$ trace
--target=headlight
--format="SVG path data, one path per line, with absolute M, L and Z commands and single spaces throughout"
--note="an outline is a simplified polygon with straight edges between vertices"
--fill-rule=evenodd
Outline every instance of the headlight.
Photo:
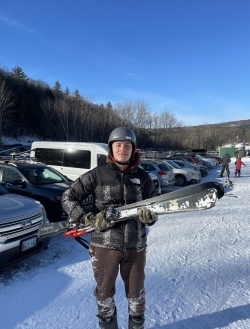
M 44 207 L 42 207 L 41 211 L 42 209 L 43 221 L 45 223 L 49 223 L 49 220 L 48 220 L 46 212 Z

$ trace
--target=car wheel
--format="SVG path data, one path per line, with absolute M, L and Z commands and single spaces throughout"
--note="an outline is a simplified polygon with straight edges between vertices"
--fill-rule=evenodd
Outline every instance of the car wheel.
M 185 176 L 179 175 L 178 174 L 175 178 L 176 182 L 175 183 L 176 186 L 185 186 L 187 181 L 186 180 Z

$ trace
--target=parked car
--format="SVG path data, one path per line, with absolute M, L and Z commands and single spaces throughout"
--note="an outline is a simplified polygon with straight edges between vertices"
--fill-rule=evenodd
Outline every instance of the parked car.
M 12 157 L 10 153 L 2 148 L 0 148 L 0 161 L 8 161 L 12 159 Z
M 192 163 L 204 166 L 205 167 L 208 169 L 212 169 L 213 167 L 209 161 L 206 161 L 206 163 L 203 159 L 196 157 L 192 157 L 191 159 Z
M 196 165 L 180 159 L 173 159 L 172 161 L 179 165 L 182 168 L 187 169 L 191 169 L 196 171 L 200 173 L 200 177 L 201 176 L 201 172 L 200 167 L 199 165 Z
M 204 165 L 211 169 L 217 166 L 217 164 L 216 160 L 209 158 L 205 158 L 199 155 L 195 155 L 195 158 L 198 160 L 203 162 L 203 166 Z
M 175 178 L 173 170 L 163 161 L 159 160 L 154 160 L 146 159 L 148 160 L 141 159 L 141 165 L 147 172 L 155 174 L 158 178 L 160 183 L 161 189 L 168 187 L 166 186 L 171 186 L 175 185 Z
M 210 153 L 212 152 L 207 152 L 205 153 L 196 153 L 196 154 L 201 156 L 202 157 L 206 159 L 206 158 L 215 160 L 217 164 L 217 165 L 222 163 L 222 159 L 218 154 Z
M 194 183 L 198 183 L 200 181 L 201 177 L 200 172 L 192 169 L 187 169 L 187 170 L 181 167 L 173 161 L 171 160 L 165 160 L 166 163 L 173 169 L 175 177 L 175 181 L 176 181 L 175 185 L 178 186 L 184 186 L 188 184 Z
M 72 181 L 54 169 L 43 164 L 28 162 L 30 161 L 11 161 L 13 162 L 6 163 L 0 162 L 0 181 L 7 191 L 25 196 L 30 197 L 41 202 L 45 209 L 50 222 L 54 222 L 67 219 L 68 217 L 61 205 L 61 197 L 63 192 L 71 185 Z M 83 202 L 87 209 L 87 210 L 91 211 L 93 204 L 93 199 L 91 195 Z
M 202 164 L 199 163 L 196 159 L 192 158 L 181 158 L 181 160 L 185 161 L 193 165 L 199 166 L 201 174 L 201 177 L 204 177 L 208 175 L 208 171 L 209 172 L 207 167 L 202 165 Z
M 0 268 L 10 265 L 46 248 L 48 245 L 50 240 L 49 238 L 39 239 L 37 236 L 37 232 L 40 224 L 48 222 L 45 210 L 41 203 L 30 198 L 15 194 L 11 194 L 0 185 Z
M 150 172 L 149 173 L 149 174 L 154 185 L 156 190 L 155 195 L 156 196 L 160 195 L 161 194 L 161 190 L 160 183 L 158 177 L 154 174 Z M 143 170 L 143 167 L 142 166 L 138 166 L 141 167 Z

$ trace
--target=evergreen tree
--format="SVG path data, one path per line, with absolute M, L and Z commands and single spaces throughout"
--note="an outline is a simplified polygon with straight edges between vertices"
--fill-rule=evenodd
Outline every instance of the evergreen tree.
M 70 95 L 70 91 L 68 87 L 66 87 L 64 93 L 67 97 L 68 96 Z
M 76 89 L 73 94 L 73 96 L 77 97 L 81 97 L 81 96 L 80 92 Z
M 106 105 L 106 109 L 108 110 L 112 110 L 113 108 L 111 103 L 109 101 Z
M 19 66 L 15 66 L 17 67 L 12 68 L 12 72 L 14 72 L 10 75 L 14 78 L 19 80 L 23 80 L 27 81 L 28 79 L 27 75 L 24 72 Z
M 61 91 L 61 85 L 59 81 L 56 81 L 54 87 L 52 88 L 56 91 Z

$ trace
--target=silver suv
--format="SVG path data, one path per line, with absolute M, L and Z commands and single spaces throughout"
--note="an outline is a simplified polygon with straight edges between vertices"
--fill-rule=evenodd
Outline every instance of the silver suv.
M 147 172 L 155 174 L 158 178 L 162 189 L 171 186 L 175 185 L 175 178 L 173 170 L 163 161 L 158 160 L 148 160 L 150 159 L 145 160 L 141 159 L 141 165 Z
M 155 196 L 159 196 L 161 193 L 161 188 L 160 183 L 158 177 L 154 174 L 149 172 L 150 177 L 155 187 Z M 140 165 L 139 167 L 143 169 L 145 169 Z
M 7 266 L 19 261 L 32 254 L 46 248 L 50 240 L 49 238 L 39 239 L 37 236 L 38 226 L 42 223 L 48 222 L 44 208 L 39 202 L 27 197 L 15 194 L 9 194 L 0 184 L 0 268 Z

